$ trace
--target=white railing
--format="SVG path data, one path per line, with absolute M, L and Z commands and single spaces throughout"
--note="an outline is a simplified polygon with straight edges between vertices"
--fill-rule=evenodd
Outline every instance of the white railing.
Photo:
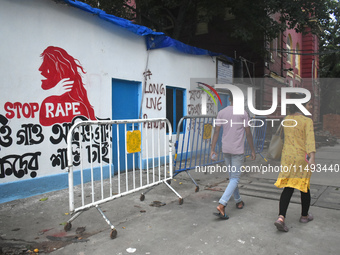
M 115 238 L 118 233 L 99 207 L 99 205 L 117 198 L 149 188 L 159 184 L 163 183 L 179 197 L 179 203 L 183 204 L 183 199 L 169 184 L 173 177 L 172 136 L 166 134 L 167 126 L 170 134 L 172 133 L 171 125 L 166 118 L 154 119 L 117 120 L 97 121 L 84 121 L 74 124 L 68 133 L 67 141 L 68 174 L 69 184 L 69 210 L 73 215 L 64 228 L 66 232 L 72 228 L 71 222 L 85 210 L 95 207 L 111 227 L 111 238 Z M 140 199 L 144 201 L 144 194 L 142 193 Z

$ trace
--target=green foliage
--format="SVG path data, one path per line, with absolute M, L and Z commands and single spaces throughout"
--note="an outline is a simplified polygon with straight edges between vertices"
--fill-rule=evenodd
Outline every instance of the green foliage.
M 115 15 L 115 16 L 124 18 L 130 20 L 134 18 L 135 18 L 136 14 L 135 15 L 135 10 L 129 7 L 128 2 L 131 2 L 128 0 L 83 0 L 79 1 L 82 2 L 86 3 L 95 8 L 97 8 L 105 11 L 106 13 Z
M 243 38 L 244 41 L 252 40 L 257 33 L 263 34 L 270 40 L 275 38 L 280 31 L 284 31 L 287 29 L 294 29 L 298 32 L 302 32 L 306 31 L 305 26 L 310 27 L 313 31 L 317 31 L 318 27 L 318 22 L 310 22 L 310 20 L 315 18 L 318 20 L 328 19 L 326 12 L 328 5 L 325 0 L 317 0 L 313 1 L 307 0 L 260 0 L 256 1 L 248 0 L 243 0 L 237 1 L 229 0 L 229 5 L 232 6 L 232 12 L 236 17 L 237 21 L 235 25 L 235 31 L 234 36 L 237 37 L 240 31 L 249 33 L 248 34 L 247 38 Z
M 227 25 L 231 34 L 227 35 L 243 42 L 250 44 L 258 38 L 265 38 L 269 41 L 277 37 L 279 33 L 288 29 L 294 29 L 298 32 L 312 31 L 320 36 L 320 45 L 319 72 L 321 78 L 325 77 L 330 78 L 340 77 L 340 29 L 338 21 L 340 17 L 340 11 L 339 0 L 221 0 L 135 0 L 135 5 L 131 5 L 131 0 L 81 0 L 94 7 L 99 8 L 110 14 L 130 20 L 138 24 L 146 26 L 157 31 L 161 31 L 175 39 L 185 39 L 189 42 L 191 37 L 195 35 L 197 25 L 201 22 L 208 23 L 218 29 L 225 29 L 226 14 L 232 15 L 233 19 L 228 21 Z M 322 101 L 328 103 L 323 103 L 324 113 L 333 112 L 339 112 L 339 102 L 340 91 L 339 86 L 333 80 L 322 84 Z M 213 39 L 218 43 L 218 38 Z
M 319 22 L 309 22 L 313 18 L 325 24 L 329 18 L 328 11 L 335 0 L 260 0 L 169 0 L 135 0 L 136 6 L 129 6 L 130 0 L 82 0 L 94 7 L 102 9 L 108 13 L 121 17 L 163 32 L 176 39 L 189 34 L 194 35 L 198 22 L 209 22 L 218 17 L 223 19 L 228 12 L 234 16 L 236 22 L 232 22 L 233 30 L 232 36 L 245 42 L 253 40 L 260 33 L 270 40 L 275 38 L 280 31 L 284 31 L 288 28 L 293 28 L 299 32 L 304 32 L 306 26 L 310 27 L 314 32 L 318 30 Z
M 334 77 L 340 78 L 340 26 L 338 21 L 340 20 L 340 3 L 337 1 L 331 1 L 331 3 L 328 13 L 332 18 L 328 20 L 323 20 L 322 26 L 324 30 L 321 36 L 320 45 L 320 53 L 321 51 L 320 60 L 320 74 L 321 78 L 336 78 Z
M 340 16 L 340 6 L 339 1 L 333 0 L 335 1 L 329 1 L 329 8 L 327 14 L 333 18 L 327 20 L 323 20 L 321 24 L 323 31 L 320 38 L 320 70 L 321 84 L 321 110 L 322 114 L 332 113 L 336 114 L 340 114 L 340 84 L 339 79 L 335 79 L 340 77 L 340 28 L 339 24 Z M 325 79 L 330 78 L 332 79 Z

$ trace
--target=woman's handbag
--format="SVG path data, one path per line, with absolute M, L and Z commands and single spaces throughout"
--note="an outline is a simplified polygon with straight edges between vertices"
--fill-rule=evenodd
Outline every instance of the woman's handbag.
M 282 125 L 280 125 L 275 134 L 273 134 L 272 138 L 269 145 L 267 157 L 272 159 L 276 159 L 277 160 L 281 158 L 282 151 L 284 142 L 284 134 Z

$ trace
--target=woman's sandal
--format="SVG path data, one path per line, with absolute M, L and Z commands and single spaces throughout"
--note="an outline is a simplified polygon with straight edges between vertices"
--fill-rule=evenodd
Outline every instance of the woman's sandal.
M 241 202 L 236 203 L 236 208 L 239 209 L 243 209 L 243 208 L 245 204 L 242 200 Z M 239 206 L 240 205 L 242 206 Z
M 314 218 L 312 214 L 308 213 L 307 217 L 305 217 L 301 216 L 299 221 L 302 223 L 308 223 L 308 222 L 313 220 Z
M 221 219 L 225 220 L 229 219 L 229 216 L 225 214 L 224 215 L 219 212 L 220 213 L 213 213 L 213 214 Z
M 284 232 L 288 232 L 289 230 L 287 226 L 286 226 L 284 221 L 284 217 L 280 216 L 279 217 L 274 223 L 274 224 L 277 228 L 280 231 Z

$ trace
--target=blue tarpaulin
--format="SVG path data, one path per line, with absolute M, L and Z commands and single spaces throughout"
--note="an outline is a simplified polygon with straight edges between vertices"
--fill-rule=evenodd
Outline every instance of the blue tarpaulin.
M 230 62 L 234 62 L 233 59 L 222 54 L 213 52 L 185 44 L 166 35 L 162 32 L 156 32 L 151 29 L 144 26 L 139 25 L 135 24 L 128 20 L 109 14 L 102 10 L 92 7 L 85 3 L 74 0 L 62 0 L 67 4 L 98 16 L 100 18 L 114 24 L 126 29 L 136 34 L 141 36 L 145 36 L 146 40 L 147 49 L 149 50 L 163 48 L 168 47 L 172 47 L 181 52 L 189 54 L 198 55 L 223 56 L 229 60 Z
M 222 55 L 217 53 L 216 53 L 206 50 L 188 45 L 176 40 L 171 38 L 171 37 L 164 35 L 147 35 L 146 38 L 147 49 L 155 49 L 167 47 L 172 47 L 178 50 L 179 51 L 184 52 L 189 54 L 200 55 L 208 55 L 213 56 Z

